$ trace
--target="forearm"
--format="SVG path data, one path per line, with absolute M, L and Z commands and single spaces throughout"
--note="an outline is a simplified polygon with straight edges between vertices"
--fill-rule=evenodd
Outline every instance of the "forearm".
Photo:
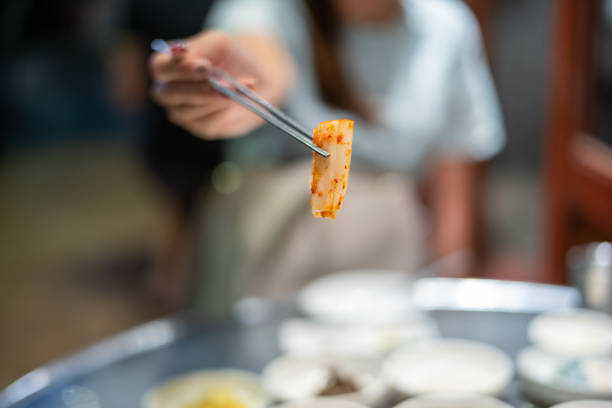
M 464 265 L 465 272 L 472 273 L 481 250 L 481 242 L 483 178 L 485 164 L 481 162 L 474 162 L 447 160 L 440 160 L 433 170 L 432 194 L 433 234 L 432 246 L 435 258 L 442 257 L 461 250 L 466 250 L 469 255 L 468 265 Z

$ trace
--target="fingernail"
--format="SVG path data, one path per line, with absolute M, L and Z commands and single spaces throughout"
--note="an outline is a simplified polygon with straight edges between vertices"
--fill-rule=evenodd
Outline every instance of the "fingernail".
M 211 68 L 211 66 L 210 62 L 206 60 L 202 60 L 197 63 L 194 67 L 194 71 L 199 74 L 203 74 L 204 75 L 209 73 Z
M 173 46 L 171 49 L 172 55 L 175 57 L 184 55 L 186 52 L 186 48 L 178 46 Z
M 187 43 L 183 40 L 175 40 L 169 42 L 170 47 L 172 55 L 175 56 L 181 56 L 185 54 L 187 50 Z

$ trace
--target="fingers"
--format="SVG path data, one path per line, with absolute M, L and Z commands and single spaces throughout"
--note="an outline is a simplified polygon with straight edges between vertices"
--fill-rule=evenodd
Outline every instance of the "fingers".
M 193 134 L 204 139 L 211 140 L 235 137 L 241 135 L 258 126 L 264 121 L 261 118 L 240 106 L 236 106 L 235 109 L 222 109 L 217 111 L 213 111 L 191 120 L 184 122 L 175 122 Z
M 169 120 L 176 124 L 184 124 L 206 118 L 210 114 L 223 110 L 224 106 L 208 104 L 206 105 L 180 105 L 169 108 L 167 112 Z
M 192 133 L 206 139 L 216 139 L 221 137 L 236 136 L 245 132 L 262 122 L 262 119 L 252 113 L 241 106 L 228 99 L 223 99 L 222 103 L 218 104 L 190 105 L 178 105 L 167 109 L 168 120 L 186 129 Z
M 229 101 L 204 81 L 179 81 L 175 82 L 163 83 L 154 85 L 152 89 L 152 98 L 159 104 L 168 107 L 180 105 L 217 104 Z M 252 89 L 257 85 L 255 79 L 250 77 L 238 78 L 238 82 Z
M 171 107 L 179 105 L 190 105 L 213 104 L 227 100 L 209 86 L 206 82 L 202 81 L 194 82 L 181 81 L 159 84 L 155 85 L 152 90 L 152 98 L 159 104 L 167 107 Z
M 187 55 L 182 55 L 178 57 L 170 54 L 155 53 L 151 58 L 150 63 L 150 67 L 152 75 L 154 81 L 160 83 L 165 83 L 173 81 L 195 81 L 205 79 L 211 63 L 205 59 L 200 59 Z
M 199 137 L 210 140 L 221 138 L 225 135 L 221 127 L 222 121 L 225 116 L 227 111 L 222 109 L 222 110 L 209 112 L 203 115 L 188 121 L 183 121 L 179 119 L 175 122 L 174 118 L 169 116 L 169 119 L 180 126 L 181 126 L 191 133 Z
M 263 123 L 263 119 L 244 108 L 236 105 L 235 109 L 228 109 L 217 111 L 193 121 L 186 129 L 194 134 L 203 138 L 211 140 L 223 138 L 230 138 L 242 135 Z

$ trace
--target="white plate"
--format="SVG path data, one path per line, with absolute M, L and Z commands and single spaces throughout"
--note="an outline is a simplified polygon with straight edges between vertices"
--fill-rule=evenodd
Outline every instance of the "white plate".
M 379 324 L 372 326 L 365 324 L 340 324 L 320 322 L 304 319 L 289 319 L 282 323 L 279 329 L 279 343 L 281 350 L 288 353 L 304 355 L 317 355 L 323 353 L 342 355 L 382 355 L 402 345 L 419 340 L 438 336 L 438 329 L 436 323 L 430 318 L 425 315 L 421 318 L 402 323 Z
M 535 318 L 530 324 L 528 330 L 529 340 L 543 350 L 570 356 L 592 356 L 610 354 L 612 350 L 612 317 L 604 313 L 582 309 L 570 309 L 572 310 L 561 311 L 543 314 Z
M 277 406 L 274 408 L 368 408 L 367 406 L 351 401 L 338 398 L 317 398 L 319 399 L 314 399 L 302 401 L 285 403 Z
M 557 403 L 579 399 L 597 399 L 608 400 L 612 399 L 612 358 L 606 357 L 572 358 L 551 353 L 535 347 L 530 347 L 520 352 L 517 358 L 517 371 L 523 385 L 523 391 L 532 400 L 550 405 Z
M 441 393 L 425 395 L 407 400 L 395 406 L 394 408 L 512 408 L 511 406 L 499 400 L 489 397 L 476 394 L 466 393 Z
M 581 400 L 577 401 L 573 401 L 559 404 L 550 408 L 612 408 L 612 401 L 592 400 Z
M 181 408 L 189 404 L 195 404 L 206 397 L 217 398 L 222 394 L 223 398 L 228 397 L 239 402 L 246 408 L 262 408 L 267 406 L 267 398 L 257 375 L 246 371 L 230 369 L 221 369 L 219 370 L 205 370 L 188 373 L 171 379 L 147 392 L 143 397 L 142 404 L 143 408 Z
M 411 295 L 412 279 L 409 274 L 399 271 L 377 270 L 358 270 L 334 273 L 315 280 L 301 290 L 298 299 L 298 306 L 303 313 L 318 320 L 340 323 L 354 323 L 367 322 L 371 323 L 390 322 L 409 320 L 421 315 L 412 302 Z
M 333 396 L 371 406 L 377 406 L 386 400 L 389 390 L 379 377 L 379 362 L 374 358 L 360 357 L 314 356 L 310 357 L 285 355 L 270 362 L 262 372 L 262 381 L 270 396 L 280 401 L 290 401 L 316 398 L 327 386 L 333 375 L 332 368 L 355 384 L 359 390 L 354 392 Z
M 404 347 L 390 354 L 383 364 L 382 374 L 385 381 L 395 390 L 404 395 L 417 395 L 429 393 L 450 392 L 467 392 L 497 396 L 506 388 L 511 381 L 513 374 L 513 365 L 509 357 L 499 349 L 483 343 L 457 339 L 441 339 L 425 341 Z

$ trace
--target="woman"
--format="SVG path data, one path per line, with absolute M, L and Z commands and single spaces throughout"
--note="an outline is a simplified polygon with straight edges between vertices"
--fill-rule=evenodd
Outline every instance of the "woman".
M 488 160 L 502 148 L 504 141 L 502 121 L 490 75 L 482 52 L 477 24 L 465 6 L 457 0 L 225 0 L 214 9 L 208 25 L 217 30 L 206 30 L 188 40 L 189 52 L 177 58 L 156 54 L 151 65 L 154 77 L 160 85 L 152 92 L 156 101 L 166 108 L 170 119 L 197 136 L 211 140 L 241 136 L 259 127 L 263 120 L 217 94 L 203 83 L 210 63 L 219 66 L 238 77 L 274 104 L 282 105 L 300 121 L 312 127 L 322 120 L 348 117 L 356 120 L 353 154 L 354 166 L 345 203 L 336 222 L 324 223 L 319 220 L 297 221 L 308 209 L 289 211 L 292 227 L 285 228 L 269 241 L 277 250 L 256 249 L 258 262 L 246 262 L 235 268 L 251 276 L 246 290 L 259 294 L 296 288 L 314 275 L 345 267 L 391 267 L 413 270 L 423 262 L 425 229 L 413 185 L 406 180 L 431 177 L 432 258 L 440 257 L 461 249 L 473 250 L 477 245 L 473 226 L 478 213 L 479 164 Z M 272 145 L 281 155 L 292 156 L 301 147 L 276 135 Z M 288 176 L 284 186 L 287 198 L 295 180 Z M 391 171 L 404 177 L 379 176 Z M 293 166 L 296 175 L 307 169 Z M 462 269 L 474 266 L 467 262 Z

